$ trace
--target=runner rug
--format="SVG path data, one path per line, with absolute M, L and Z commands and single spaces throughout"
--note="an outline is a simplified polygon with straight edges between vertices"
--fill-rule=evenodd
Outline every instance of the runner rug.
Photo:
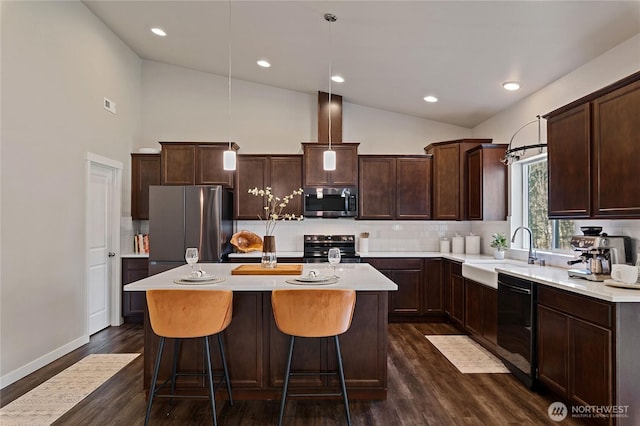
M 509 373 L 509 371 L 500 360 L 466 335 L 426 335 L 425 337 L 462 373 Z
M 25 425 L 33 426 L 42 425 L 49 425 L 81 401 L 124 367 L 141 354 L 135 353 L 130 354 L 93 354 L 86 357 L 32 390 L 0 409 L 0 425 L 4 426 Z

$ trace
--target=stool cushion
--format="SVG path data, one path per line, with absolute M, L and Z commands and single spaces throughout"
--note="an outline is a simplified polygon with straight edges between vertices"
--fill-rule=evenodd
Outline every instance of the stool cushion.
M 230 324 L 232 316 L 232 305 L 233 293 L 229 290 L 148 290 L 146 294 L 149 316 L 152 329 L 156 335 L 171 338 L 189 338 L 209 336 L 218 333 L 223 330 Z
M 272 305 L 275 321 L 279 330 L 286 334 L 301 337 L 327 337 L 341 334 L 347 331 L 351 324 L 356 298 L 355 290 L 345 289 L 277 289 L 272 291 Z

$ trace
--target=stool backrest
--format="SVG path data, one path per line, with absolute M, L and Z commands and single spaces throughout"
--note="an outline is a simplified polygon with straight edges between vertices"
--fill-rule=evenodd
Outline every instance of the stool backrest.
M 231 323 L 233 293 L 229 290 L 168 290 L 147 290 L 146 296 L 151 327 L 156 335 L 171 338 L 189 338 L 209 336 L 224 330 Z
M 301 337 L 324 337 L 338 335 L 347 331 L 350 327 L 356 300 L 355 290 L 343 289 L 277 289 L 272 291 L 272 307 L 276 324 L 279 330 L 286 334 Z

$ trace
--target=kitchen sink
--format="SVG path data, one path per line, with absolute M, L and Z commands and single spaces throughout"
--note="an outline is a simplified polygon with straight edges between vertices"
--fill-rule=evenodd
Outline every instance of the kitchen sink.
M 531 265 L 524 262 L 512 260 L 483 260 L 481 261 L 476 261 L 466 262 L 462 264 L 462 273 L 463 277 L 467 278 L 490 287 L 497 289 L 498 273 L 495 268 L 507 270 L 511 270 L 515 272 L 527 272 L 534 268 L 540 267 L 536 265 Z

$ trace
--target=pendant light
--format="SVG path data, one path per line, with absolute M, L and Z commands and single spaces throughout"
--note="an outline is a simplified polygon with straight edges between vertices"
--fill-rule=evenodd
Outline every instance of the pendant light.
M 227 171 L 232 171 L 236 170 L 236 152 L 232 149 L 232 145 L 230 133 L 231 125 L 231 0 L 229 0 L 228 9 L 228 150 L 224 151 L 223 156 L 223 169 Z
M 332 72 L 331 49 L 331 24 L 337 20 L 337 17 L 332 14 L 328 13 L 324 15 L 324 19 L 329 22 L 329 49 L 330 53 L 329 70 L 329 78 L 328 105 L 329 110 L 328 125 L 328 141 L 329 143 L 328 150 L 324 151 L 323 156 L 323 169 L 326 171 L 331 171 L 336 170 L 336 152 L 332 148 L 332 130 L 331 125 L 332 107 L 331 92 L 332 86 L 331 81 Z

